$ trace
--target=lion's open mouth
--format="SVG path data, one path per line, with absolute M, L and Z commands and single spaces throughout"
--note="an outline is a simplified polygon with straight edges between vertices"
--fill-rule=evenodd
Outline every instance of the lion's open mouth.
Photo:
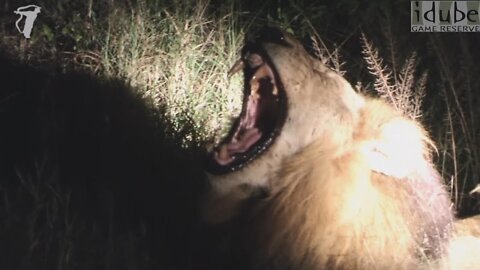
M 228 135 L 209 155 L 207 162 L 207 170 L 213 173 L 219 174 L 233 171 L 241 168 L 253 159 L 265 151 L 271 145 L 284 123 L 286 114 L 286 99 L 284 90 L 277 73 L 273 65 L 265 51 L 259 45 L 251 43 L 244 47 L 241 59 L 236 62 L 229 72 L 229 77 L 243 69 L 244 75 L 244 100 L 241 114 L 235 122 Z

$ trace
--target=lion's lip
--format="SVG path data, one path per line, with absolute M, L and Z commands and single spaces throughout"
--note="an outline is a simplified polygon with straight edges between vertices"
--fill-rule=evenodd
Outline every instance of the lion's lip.
M 245 153 L 249 149 L 262 138 L 262 130 L 259 126 L 262 107 L 262 100 L 264 93 L 261 93 L 262 87 L 266 87 L 268 83 L 271 87 L 273 95 L 277 95 L 278 91 L 275 82 L 273 71 L 260 54 L 254 53 L 247 53 L 244 57 L 235 63 L 228 73 L 229 76 L 233 76 L 236 73 L 245 68 L 250 69 L 253 73 L 249 80 L 249 88 L 250 90 L 247 101 L 239 122 L 232 137 L 228 140 L 217 147 L 214 152 L 214 160 L 220 165 L 224 166 L 229 164 L 237 158 L 237 154 Z
M 235 63 L 228 73 L 229 77 L 243 70 L 244 76 L 244 99 L 242 112 L 230 132 L 228 137 L 211 152 L 207 169 L 212 172 L 219 173 L 233 171 L 241 167 L 266 149 L 272 142 L 280 126 L 279 122 L 284 123 L 281 116 L 284 109 L 284 95 L 279 95 L 281 85 L 278 80 L 274 69 L 265 52 L 257 50 L 255 51 L 245 51 L 242 58 Z

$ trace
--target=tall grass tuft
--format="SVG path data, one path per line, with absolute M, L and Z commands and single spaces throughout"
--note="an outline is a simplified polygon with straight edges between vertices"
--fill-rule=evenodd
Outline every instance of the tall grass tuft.
M 425 71 L 419 76 L 417 76 L 417 56 L 414 51 L 403 63 L 400 69 L 395 67 L 390 67 L 384 64 L 383 59 L 379 54 L 378 50 L 373 44 L 373 42 L 369 41 L 363 32 L 361 38 L 363 48 L 362 53 L 368 69 L 375 79 L 374 84 L 374 88 L 376 92 L 394 106 L 398 110 L 402 111 L 406 115 L 413 119 L 421 118 L 422 113 L 422 109 L 421 105 L 425 95 L 427 79 L 427 72 Z M 390 62 L 395 63 L 394 58 Z M 399 70 L 398 73 L 394 71 Z
M 239 113 L 241 98 L 242 83 L 240 77 L 227 78 L 226 74 L 231 64 L 235 62 L 242 43 L 242 35 L 235 24 L 236 19 L 233 10 L 227 10 L 220 14 L 213 15 L 209 9 L 208 1 L 193 2 L 188 5 L 181 5 L 154 10 L 144 0 L 131 11 L 116 9 L 108 17 L 108 27 L 102 48 L 102 63 L 108 75 L 125 78 L 138 90 L 140 95 L 151 101 L 153 106 L 165 108 L 167 117 L 171 124 L 170 134 L 184 134 L 182 140 L 185 146 L 205 143 L 205 141 L 219 140 L 232 117 Z M 185 126 L 191 127 L 187 133 L 181 132 Z

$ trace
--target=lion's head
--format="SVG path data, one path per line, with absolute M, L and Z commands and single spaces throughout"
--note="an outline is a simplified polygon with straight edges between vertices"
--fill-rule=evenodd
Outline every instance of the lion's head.
M 243 69 L 244 83 L 244 100 L 241 114 L 235 122 L 228 135 L 208 156 L 207 171 L 212 178 L 221 179 L 228 173 L 228 179 L 222 182 L 222 188 L 228 188 L 227 180 L 234 186 L 245 184 L 256 186 L 265 186 L 267 179 L 271 177 L 272 168 L 277 168 L 284 157 L 289 156 L 301 149 L 330 129 L 336 129 L 340 125 L 353 126 L 348 123 L 357 117 L 357 110 L 363 105 L 363 99 L 354 92 L 349 83 L 336 73 L 325 66 L 322 62 L 308 54 L 300 42 L 291 35 L 274 28 L 266 28 L 248 38 L 246 44 L 242 50 L 241 57 L 229 72 L 230 76 Z M 334 140 L 341 142 L 348 139 L 338 134 Z

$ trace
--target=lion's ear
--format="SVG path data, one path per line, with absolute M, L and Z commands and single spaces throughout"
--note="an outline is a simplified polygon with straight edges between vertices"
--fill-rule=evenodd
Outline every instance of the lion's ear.
M 383 125 L 380 129 L 379 136 L 372 140 L 365 142 L 362 146 L 362 151 L 371 169 L 376 172 L 399 179 L 404 179 L 413 173 L 417 173 L 426 167 L 428 152 L 425 145 L 426 138 L 423 131 L 415 124 L 410 121 L 403 119 L 397 119 Z

